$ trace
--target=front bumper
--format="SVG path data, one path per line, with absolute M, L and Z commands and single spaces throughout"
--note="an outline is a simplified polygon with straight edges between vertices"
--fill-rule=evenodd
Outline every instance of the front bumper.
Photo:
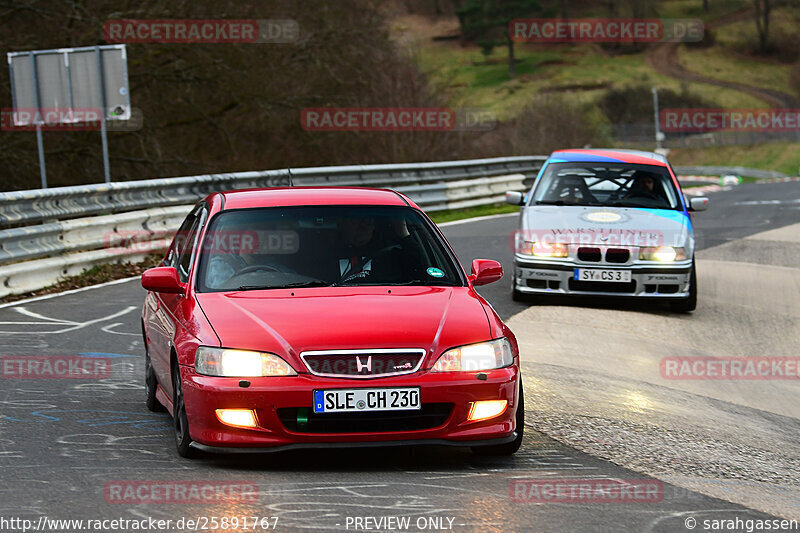
M 513 440 L 515 436 L 515 416 L 517 407 L 519 370 L 514 364 L 508 368 L 486 371 L 486 380 L 478 380 L 475 372 L 436 373 L 425 370 L 401 376 L 363 380 L 340 378 L 324 378 L 307 374 L 289 377 L 263 378 L 248 378 L 249 388 L 240 387 L 238 378 L 225 378 L 200 375 L 190 366 L 181 366 L 185 402 L 191 437 L 200 449 L 211 451 L 228 448 L 238 451 L 270 451 L 287 449 L 346 446 L 351 443 L 372 446 L 414 444 L 439 444 L 469 446 L 499 444 Z M 313 432 L 286 421 L 286 413 L 303 408 L 306 417 L 313 408 L 313 390 L 400 387 L 419 387 L 422 406 L 452 406 L 432 428 L 403 430 L 404 420 L 400 417 L 389 421 L 398 423 L 398 429 L 392 429 L 382 420 L 381 431 L 361 431 Z M 214 414 L 217 408 L 242 408 L 255 410 L 259 427 L 250 429 L 232 427 L 222 424 Z M 471 401 L 505 399 L 509 402 L 505 411 L 497 417 L 482 421 L 467 421 Z
M 692 260 L 666 265 L 630 265 L 587 263 L 580 263 L 572 261 L 533 261 L 516 254 L 514 262 L 514 287 L 517 292 L 528 294 L 552 294 L 598 296 L 620 296 L 646 298 L 671 299 L 685 298 L 689 296 Z M 631 270 L 631 282 L 582 282 L 575 279 L 575 268 L 618 270 Z

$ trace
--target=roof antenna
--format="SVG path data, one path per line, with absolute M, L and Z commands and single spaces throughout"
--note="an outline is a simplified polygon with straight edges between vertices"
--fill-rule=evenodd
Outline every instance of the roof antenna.
M 293 187 L 293 177 L 291 169 L 287 167 L 289 180 L 289 186 L 292 187 Z

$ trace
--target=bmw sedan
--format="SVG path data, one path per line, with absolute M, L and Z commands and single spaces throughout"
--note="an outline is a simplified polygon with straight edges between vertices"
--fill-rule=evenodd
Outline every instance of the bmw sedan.
M 141 282 L 147 293 L 141 318 L 146 350 L 146 402 L 151 411 L 165 409 L 172 415 L 178 454 L 189 457 L 194 451 L 271 451 L 298 448 L 437 444 L 470 447 L 475 453 L 512 454 L 520 447 L 524 428 L 524 407 L 518 348 L 514 335 L 473 287 L 500 280 L 503 268 L 494 260 L 475 260 L 468 276 L 436 225 L 408 198 L 393 191 L 356 188 L 288 188 L 247 190 L 211 194 L 195 206 L 178 231 L 161 265 L 144 272 Z
M 696 309 L 697 291 L 694 252 L 695 243 L 691 212 L 706 210 L 708 198 L 696 197 L 689 200 L 684 196 L 675 174 L 664 156 L 655 153 L 626 150 L 599 150 L 577 149 L 556 151 L 545 162 L 530 192 L 525 196 L 519 192 L 507 192 L 507 203 L 522 206 L 519 230 L 514 235 L 514 271 L 511 294 L 515 300 L 537 300 L 553 295 L 572 295 L 644 298 L 665 301 L 676 311 L 687 312 Z

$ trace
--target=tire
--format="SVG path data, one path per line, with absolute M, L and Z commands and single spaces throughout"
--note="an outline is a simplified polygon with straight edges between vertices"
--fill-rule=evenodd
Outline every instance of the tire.
M 682 300 L 671 302 L 670 307 L 674 312 L 687 313 L 695 310 L 697 303 L 697 281 L 695 265 L 693 260 L 690 278 L 689 296 Z
M 146 405 L 147 409 L 152 412 L 162 412 L 166 410 L 157 399 L 156 396 L 156 392 L 158 385 L 157 379 L 154 371 L 152 367 L 150 356 L 146 352 L 145 367 L 145 383 Z
M 190 447 L 192 440 L 190 436 L 188 420 L 186 415 L 184 399 L 182 388 L 182 382 L 177 364 L 174 364 L 172 373 L 173 379 L 173 423 L 176 446 L 179 456 L 186 458 L 191 458 L 194 454 L 194 449 Z
M 517 411 L 516 412 L 516 438 L 512 441 L 504 444 L 496 445 L 471 447 L 472 451 L 475 455 L 485 456 L 509 456 L 517 452 L 521 445 L 523 440 L 525 423 L 524 398 L 522 383 L 520 381 L 520 386 Z

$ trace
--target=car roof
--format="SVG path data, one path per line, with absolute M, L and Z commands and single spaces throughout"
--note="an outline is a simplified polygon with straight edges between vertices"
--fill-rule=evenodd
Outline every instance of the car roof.
M 667 166 L 667 161 L 666 157 L 658 153 L 635 150 L 621 149 L 568 149 L 555 151 L 550 155 L 549 162 L 599 162 L 639 164 L 661 166 Z
M 262 188 L 226 191 L 220 193 L 224 198 L 224 210 L 259 207 L 317 205 L 359 205 L 414 206 L 404 196 L 392 190 L 355 187 L 285 187 L 281 188 Z

